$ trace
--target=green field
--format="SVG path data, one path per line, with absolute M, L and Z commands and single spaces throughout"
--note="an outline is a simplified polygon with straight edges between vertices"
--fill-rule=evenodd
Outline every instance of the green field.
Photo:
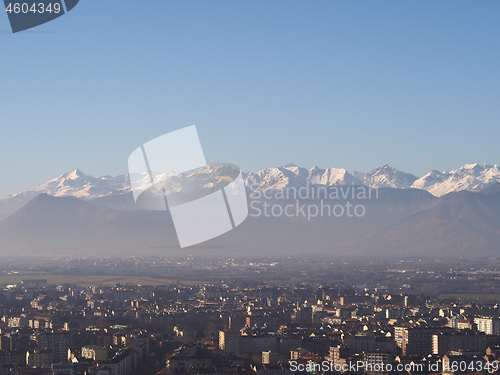
M 21 284 L 22 280 L 37 280 L 42 279 L 47 280 L 47 284 L 70 284 L 84 286 L 110 286 L 118 284 L 137 285 L 149 285 L 154 286 L 176 284 L 192 285 L 199 282 L 193 281 L 185 281 L 181 280 L 157 278 L 138 276 L 116 276 L 102 276 L 96 275 L 94 276 L 76 275 L 3 275 L 0 278 L 0 285 L 13 284 Z

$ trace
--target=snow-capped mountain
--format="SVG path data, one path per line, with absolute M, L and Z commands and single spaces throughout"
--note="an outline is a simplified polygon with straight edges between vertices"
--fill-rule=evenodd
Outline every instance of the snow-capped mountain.
M 436 196 L 442 196 L 451 192 L 462 191 L 480 191 L 495 183 L 500 182 L 500 167 L 496 165 L 488 165 L 470 164 L 451 171 L 440 172 L 435 170 L 419 178 L 386 165 L 375 169 L 367 173 L 358 172 L 350 173 L 346 169 L 332 168 L 323 169 L 316 166 L 311 168 L 305 168 L 290 164 L 285 166 L 265 169 L 255 172 L 244 174 L 245 182 L 249 190 L 267 191 L 271 192 L 281 190 L 285 188 L 321 185 L 326 186 L 362 185 L 376 188 L 396 188 L 401 189 L 412 188 L 425 190 Z M 41 193 L 59 197 L 66 197 L 70 196 L 89 201 L 125 197 L 130 200 L 131 190 L 128 175 L 94 177 L 85 174 L 77 169 L 41 184 L 31 190 L 8 196 L 0 200 L 0 219 L 16 211 Z M 202 178 L 212 182 L 217 181 L 224 172 L 224 168 L 215 166 L 205 168 L 190 177 L 197 179 Z M 167 190 L 179 192 L 180 180 L 173 179 L 166 184 Z M 144 183 L 149 183 L 149 177 L 145 176 Z
M 441 172 L 434 170 L 415 181 L 410 187 L 425 190 L 436 196 L 442 196 L 448 193 L 453 192 L 466 190 L 467 191 L 480 191 L 496 183 L 500 182 L 500 167 L 497 165 L 489 165 L 469 164 L 460 168 L 447 172 Z
M 283 189 L 292 187 L 296 188 L 315 185 L 332 186 L 359 185 L 363 184 L 345 169 L 332 168 L 322 169 L 317 166 L 307 169 L 290 164 L 282 167 L 270 168 L 264 169 L 255 173 L 248 173 L 245 179 L 245 183 L 250 190 L 271 191 L 278 191 Z
M 56 178 L 48 181 L 37 186 L 33 189 L 25 192 L 8 196 L 3 199 L 14 199 L 26 197 L 32 198 L 38 194 L 43 193 L 58 197 L 67 196 L 71 196 L 86 200 L 108 196 L 116 194 L 122 194 L 130 191 L 130 185 L 125 175 L 121 175 L 116 177 L 107 176 L 97 177 L 90 176 L 85 174 L 78 169 L 75 169 Z
M 364 185 L 376 188 L 410 188 L 417 179 L 414 175 L 404 172 L 402 172 L 386 164 L 367 173 L 355 172 L 353 175 Z
M 398 170 L 388 165 L 383 166 L 366 173 L 358 172 L 350 173 L 344 169 L 332 168 L 322 169 L 317 166 L 308 169 L 299 167 L 292 164 L 282 167 L 265 169 L 255 173 L 249 173 L 246 178 L 247 186 L 254 190 L 275 191 L 280 190 L 286 187 L 294 187 L 320 185 L 329 186 L 363 185 L 375 188 L 389 187 L 394 188 L 409 188 L 418 179 L 415 176 Z
M 425 190 L 436 196 L 442 196 L 452 192 L 463 191 L 480 191 L 496 183 L 500 183 L 500 165 L 488 165 L 470 164 L 448 172 L 433 171 L 420 178 L 408 173 L 400 171 L 386 164 L 367 173 L 358 172 L 350 173 L 344 169 L 331 168 L 323 169 L 316 166 L 308 169 L 290 165 L 282 167 L 265 169 L 255 173 L 249 173 L 246 177 L 246 185 L 255 189 L 269 191 L 276 191 L 288 187 L 294 187 L 318 185 L 332 186 L 355 185 L 362 185 L 374 188 L 396 188 L 401 189 L 412 188 Z
M 41 194 L 46 194 L 57 197 L 63 197 L 70 196 L 86 200 L 122 195 L 130 192 L 130 185 L 126 176 L 122 175 L 115 177 L 108 176 L 96 177 L 90 176 L 85 174 L 78 169 L 75 169 L 56 178 L 41 184 L 30 190 L 20 193 L 10 195 L 0 200 L 0 218 L 16 211 L 34 198 Z

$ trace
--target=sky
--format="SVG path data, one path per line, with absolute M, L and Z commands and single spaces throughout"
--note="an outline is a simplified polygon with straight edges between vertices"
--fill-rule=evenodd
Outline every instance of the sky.
M 365 172 L 385 164 L 419 176 L 433 169 L 450 170 L 468 163 L 499 164 L 500 112 L 500 2 L 493 0 L 480 1 L 426 1 L 246 0 L 146 0 L 136 1 L 82 0 L 71 12 L 45 25 L 12 35 L 5 11 L 0 12 L 0 70 L 0 196 L 22 191 L 76 168 L 94 176 L 126 174 L 128 154 L 150 139 L 186 126 L 196 124 L 207 161 L 236 163 L 246 172 L 292 163 L 306 167 L 334 167 Z

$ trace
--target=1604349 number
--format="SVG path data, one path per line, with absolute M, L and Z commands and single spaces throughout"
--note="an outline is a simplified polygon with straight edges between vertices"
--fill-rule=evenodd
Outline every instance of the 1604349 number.
M 6 9 L 7 13 L 20 14 L 24 14 L 33 13 L 37 14 L 48 13 L 53 13 L 57 14 L 62 12 L 61 3 L 43 3 L 41 2 L 39 3 L 30 4 L 26 3 L 8 3 Z

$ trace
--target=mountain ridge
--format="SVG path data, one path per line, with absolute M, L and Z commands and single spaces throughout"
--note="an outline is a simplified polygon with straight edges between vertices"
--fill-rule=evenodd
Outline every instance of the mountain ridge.
M 268 168 L 255 172 L 244 173 L 245 184 L 249 190 L 276 191 L 292 187 L 296 188 L 319 185 L 326 186 L 360 185 L 376 188 L 390 188 L 405 189 L 412 188 L 424 190 L 438 197 L 457 191 L 480 191 L 500 181 L 500 169 L 499 165 L 477 164 L 467 164 L 454 170 L 441 172 L 436 170 L 431 171 L 420 178 L 409 173 L 400 171 L 386 164 L 365 173 L 356 171 L 352 173 L 342 168 L 328 168 L 324 169 L 317 166 L 310 168 L 299 167 L 294 164 L 288 164 L 284 166 Z M 128 175 L 94 177 L 86 174 L 78 168 L 36 186 L 32 189 L 5 197 L 0 200 L 0 219 L 6 217 L 16 211 L 39 194 L 43 193 L 58 197 L 72 196 L 85 200 L 91 201 L 95 200 L 114 208 L 124 205 L 129 209 L 133 209 L 133 201 L 130 197 L 131 189 Z

